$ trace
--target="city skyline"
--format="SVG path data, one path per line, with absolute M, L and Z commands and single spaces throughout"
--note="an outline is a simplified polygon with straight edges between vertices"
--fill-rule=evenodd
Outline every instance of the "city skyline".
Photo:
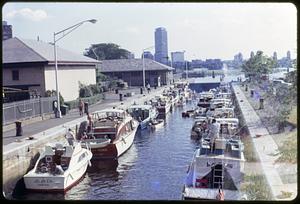
M 153 31 L 159 27 L 165 27 L 168 33 L 168 56 L 172 52 L 186 50 L 185 56 L 187 60 L 217 58 L 224 60 L 232 60 L 235 55 L 241 52 L 245 58 L 249 57 L 251 51 L 261 50 L 267 55 L 271 57 L 276 50 L 278 59 L 286 56 L 287 51 L 291 50 L 291 58 L 295 59 L 297 46 L 296 39 L 297 19 L 295 6 L 290 3 L 46 3 L 6 3 L 2 11 L 4 20 L 13 27 L 13 36 L 28 39 L 39 39 L 46 42 L 52 42 L 54 33 L 83 20 L 94 18 L 99 21 L 94 25 L 85 25 L 58 43 L 58 46 L 80 54 L 93 43 L 115 43 L 135 54 L 135 56 L 141 56 L 143 49 L 155 45 Z M 67 7 L 71 12 L 65 12 Z M 154 49 L 149 51 L 154 54 Z

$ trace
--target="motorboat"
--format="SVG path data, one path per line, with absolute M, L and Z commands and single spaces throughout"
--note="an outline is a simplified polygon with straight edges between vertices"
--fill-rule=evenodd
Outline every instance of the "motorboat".
M 154 119 L 158 116 L 158 112 L 156 108 L 151 105 L 131 105 L 127 110 L 130 115 L 139 122 L 139 127 L 142 129 L 146 129 L 149 124 L 150 121 Z
M 29 171 L 25 176 L 24 174 L 24 180 L 26 189 L 36 191 L 47 191 L 45 192 L 58 191 L 65 192 L 73 186 L 77 184 L 84 175 L 86 171 L 92 157 L 92 153 L 86 145 L 86 148 L 82 148 L 82 144 L 79 142 L 75 142 L 73 146 L 60 143 L 46 145 L 44 151 L 40 153 L 40 155 L 33 169 Z
M 195 152 L 191 163 L 188 168 L 187 175 L 182 194 L 182 198 L 186 200 L 194 199 L 198 200 L 217 200 L 220 191 L 222 191 L 224 196 L 224 200 L 241 200 L 240 187 L 244 170 L 244 162 L 245 162 L 243 150 L 243 145 L 240 139 L 236 136 L 231 135 L 227 137 L 220 137 L 215 140 L 215 149 L 210 142 L 210 139 L 206 137 L 202 137 L 199 148 Z
M 138 121 L 137 121 L 128 113 L 124 110 L 120 109 L 105 109 L 105 110 L 93 112 L 91 115 L 92 124 L 92 128 L 79 128 L 79 137 L 82 141 L 83 144 L 86 143 L 89 145 L 93 154 L 93 158 L 98 159 L 114 159 L 118 157 L 128 150 L 132 144 L 137 130 L 139 125 Z M 82 137 L 82 132 L 87 131 L 87 136 L 88 137 Z M 87 123 L 85 120 L 83 123 L 83 125 Z M 90 132 L 86 130 L 90 129 Z
M 170 97 L 166 96 L 161 96 L 157 99 L 158 101 L 157 105 L 156 107 L 158 111 L 158 113 L 162 115 L 166 115 L 170 112 L 171 108 L 171 104 L 172 106 L 171 102 Z
M 235 117 L 234 108 L 227 108 L 221 107 L 223 108 L 216 108 L 212 110 L 208 110 L 206 114 L 208 117 L 221 118 L 233 118 Z
M 152 129 L 156 129 L 160 128 L 164 126 L 165 120 L 161 119 L 155 119 L 151 121 L 150 124 L 150 128 Z
M 202 136 L 208 133 L 208 119 L 205 117 L 201 117 L 199 116 L 194 122 L 193 126 L 191 130 L 191 139 L 199 140 L 203 137 Z
M 203 92 L 199 93 L 199 101 L 197 105 L 200 107 L 206 108 L 210 107 L 210 103 L 211 101 L 214 97 L 214 93 L 212 92 Z

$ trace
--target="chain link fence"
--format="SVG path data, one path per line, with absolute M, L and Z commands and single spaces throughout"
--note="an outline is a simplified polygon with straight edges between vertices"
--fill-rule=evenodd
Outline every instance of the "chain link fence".
M 39 97 L 41 98 L 37 98 L 21 101 L 9 103 L 4 103 L 3 106 L 3 125 L 6 125 L 15 122 L 15 121 L 34 117 L 53 112 L 53 101 L 55 101 L 57 97 Z

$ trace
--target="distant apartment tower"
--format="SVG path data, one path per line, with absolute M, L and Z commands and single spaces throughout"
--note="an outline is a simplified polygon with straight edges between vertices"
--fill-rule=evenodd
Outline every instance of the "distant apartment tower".
M 171 56 L 172 62 L 184 62 L 184 52 L 180 52 L 176 51 L 178 52 L 171 52 Z
M 287 51 L 287 59 L 290 60 L 291 60 L 291 55 L 290 51 Z
M 144 51 L 144 59 L 145 58 L 153 60 L 154 56 L 153 55 L 150 51 Z M 142 59 L 143 57 L 143 56 L 141 57 Z
M 277 62 L 277 52 L 274 52 L 273 55 L 273 60 L 276 60 Z
M 7 22 L 6 21 L 2 21 L 2 32 L 3 40 L 6 40 L 12 38 L 12 27 L 11 25 L 7 25 Z
M 157 28 L 156 27 L 155 34 L 155 61 L 159 62 L 166 65 L 168 64 L 168 49 L 167 36 L 167 32 L 165 28 L 161 27 Z
M 254 53 L 255 52 L 251 51 L 250 56 L 250 58 L 253 58 L 254 57 Z

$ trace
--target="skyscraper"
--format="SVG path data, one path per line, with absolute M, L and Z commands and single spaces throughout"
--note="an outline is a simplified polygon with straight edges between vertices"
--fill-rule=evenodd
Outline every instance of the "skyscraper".
M 276 60 L 277 62 L 277 52 L 274 52 L 273 55 L 273 60 Z
M 251 51 L 250 56 L 250 58 L 253 58 L 254 57 L 254 53 L 255 52 Z
M 290 51 L 287 51 L 287 59 L 290 60 L 291 60 L 291 55 Z
M 165 28 L 161 27 L 157 28 L 156 27 L 155 34 L 155 61 L 162 63 L 166 65 L 168 64 L 168 49 L 167 36 L 167 32 Z

